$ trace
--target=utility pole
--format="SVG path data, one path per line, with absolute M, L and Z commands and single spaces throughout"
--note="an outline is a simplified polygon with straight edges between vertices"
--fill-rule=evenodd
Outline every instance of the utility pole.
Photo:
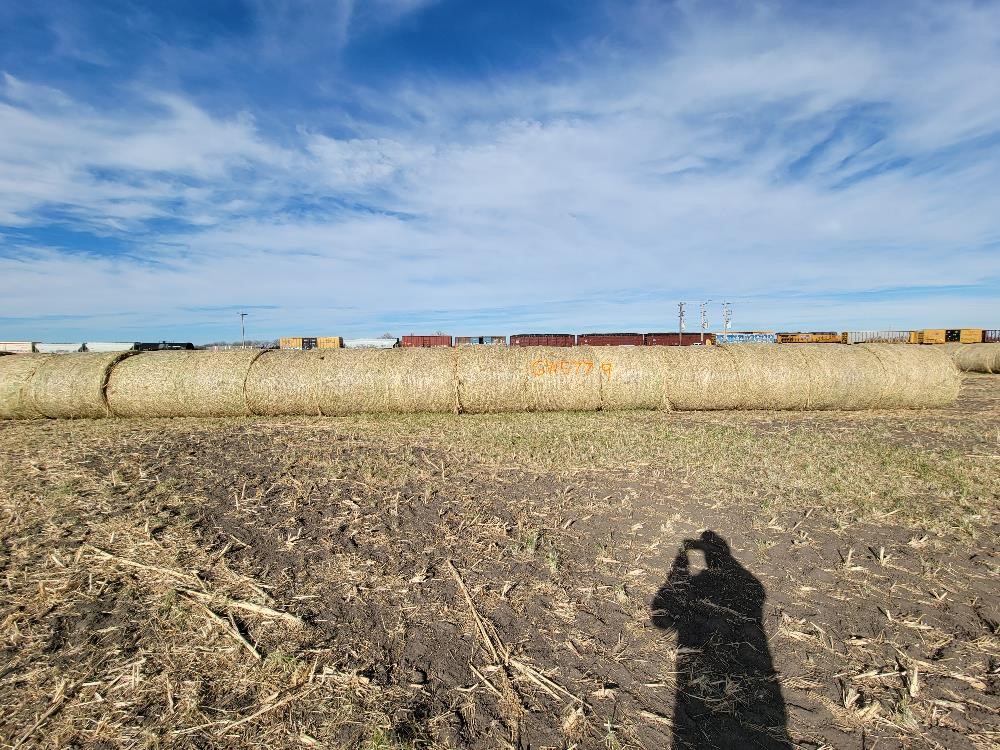
M 685 327 L 685 302 L 678 302 L 678 309 L 679 331 L 678 345 L 683 345 L 683 334 Z
M 244 319 L 248 314 L 244 312 L 239 313 L 241 320 L 241 330 L 242 348 L 246 349 L 245 328 Z
M 732 314 L 731 303 L 727 302 L 723 302 L 723 310 L 724 330 L 728 335 L 731 325 Z
M 700 338 L 701 344 L 704 344 L 705 338 L 705 334 L 709 327 L 707 305 L 712 301 L 710 300 L 699 303 L 700 313 Z

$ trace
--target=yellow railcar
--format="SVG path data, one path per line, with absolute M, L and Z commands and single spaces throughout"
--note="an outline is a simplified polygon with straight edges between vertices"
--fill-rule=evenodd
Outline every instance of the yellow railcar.
M 962 343 L 981 343 L 983 339 L 983 329 L 971 328 L 965 329 L 925 329 L 917 333 L 920 334 L 918 343 L 927 344 Z
M 777 334 L 777 342 L 780 344 L 803 343 L 841 343 L 842 337 L 840 332 L 785 332 Z
M 282 349 L 322 349 L 343 348 L 343 338 L 338 336 L 331 336 L 329 337 L 283 337 L 279 339 L 279 347 Z

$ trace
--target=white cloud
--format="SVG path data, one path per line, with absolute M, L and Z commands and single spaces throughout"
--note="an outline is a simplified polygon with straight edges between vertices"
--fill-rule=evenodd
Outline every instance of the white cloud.
M 1000 74 L 1000 14 L 995 7 L 954 6 L 945 14 L 929 5 L 890 31 L 807 24 L 766 14 L 732 23 L 690 15 L 675 31 L 661 30 L 665 52 L 579 59 L 557 81 L 528 75 L 470 83 L 402 81 L 396 89 L 360 93 L 362 109 L 378 113 L 366 122 L 291 122 L 283 134 L 263 132 L 250 111 L 214 116 L 179 94 L 138 93 L 118 111 L 96 111 L 68 94 L 6 76 L 0 98 L 0 222 L 26 230 L 49 222 L 54 205 L 76 226 L 135 241 L 135 251 L 117 258 L 67 253 L 14 236 L 0 239 L 0 270 L 14 291 L 0 300 L 0 317 L 75 312 L 107 317 L 124 308 L 140 316 L 173 312 L 179 325 L 193 325 L 199 314 L 176 311 L 178 307 L 256 303 L 280 306 L 285 311 L 263 314 L 273 335 L 323 315 L 338 330 L 375 333 L 387 313 L 425 321 L 480 315 L 501 325 L 507 308 L 515 308 L 509 324 L 664 327 L 673 317 L 672 297 L 754 298 L 755 326 L 814 321 L 818 309 L 832 325 L 929 325 L 954 306 L 954 296 L 930 293 L 919 303 L 894 297 L 839 301 L 828 295 L 878 289 L 967 285 L 994 288 L 1000 275 L 1000 220 L 994 207 L 1000 172 L 996 145 L 969 146 L 969 140 L 1000 134 Z M 1000 315 L 996 296 L 973 292 L 960 324 Z M 844 183 L 845 179 L 894 159 L 909 159 L 911 167 Z M 783 295 L 796 290 L 828 300 L 809 313 Z M 185 229 L 147 231 L 150 218 L 186 224 Z M 794 175 L 790 166 L 813 150 L 809 165 Z M 332 137 L 346 125 L 357 135 Z

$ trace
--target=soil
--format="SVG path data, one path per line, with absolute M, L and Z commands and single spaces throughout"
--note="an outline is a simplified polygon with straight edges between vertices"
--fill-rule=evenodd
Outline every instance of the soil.
M 793 429 L 836 436 L 871 427 L 901 450 L 953 451 L 956 461 L 985 454 L 972 494 L 982 513 L 955 524 L 858 503 L 828 503 L 814 488 L 761 499 L 759 492 L 723 493 L 703 468 L 652 471 L 622 455 L 618 466 L 559 468 L 532 465 L 506 465 L 455 438 L 424 439 L 426 424 L 392 423 L 384 433 L 347 420 L 164 420 L 107 427 L 105 423 L 35 423 L 3 427 L 8 450 L 0 480 L 10 522 L 0 544 L 0 581 L 6 580 L 0 665 L 0 739 L 13 746 L 253 746 L 529 748 L 793 747 L 797 748 L 997 748 L 1000 707 L 1000 601 L 997 584 L 997 444 L 989 433 L 949 432 L 963 412 L 959 407 L 912 420 L 802 415 L 758 415 L 749 425 L 761 437 Z M 213 603 L 207 608 L 224 622 L 192 618 L 203 613 L 188 590 L 210 591 L 295 615 L 301 627 Z M 1000 430 L 996 380 L 970 379 L 961 406 Z M 727 416 L 692 417 L 691 433 Z M 115 694 L 124 684 L 137 692 L 116 710 Z M 948 502 L 928 491 L 927 503 Z

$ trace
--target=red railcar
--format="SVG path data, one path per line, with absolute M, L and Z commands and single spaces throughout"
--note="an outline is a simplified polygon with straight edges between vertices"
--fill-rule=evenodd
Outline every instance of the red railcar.
M 402 338 L 402 346 L 411 348 L 416 347 L 452 347 L 452 337 L 449 335 L 404 335 Z
M 983 332 L 983 343 L 1000 343 L 1000 329 L 985 329 Z
M 659 333 L 646 333 L 644 336 L 644 344 L 648 346 L 674 346 L 681 345 L 686 346 L 702 344 L 713 344 L 714 338 L 711 333 L 705 333 L 703 342 L 701 333 L 684 333 L 680 335 L 676 332 L 663 332 Z
M 576 336 L 571 334 L 517 334 L 510 336 L 509 342 L 510 346 L 538 346 L 561 347 L 573 347 L 576 343 Z
M 589 333 L 587 334 L 581 334 L 578 338 L 579 345 L 600 346 L 639 346 L 643 345 L 643 335 L 638 333 Z

